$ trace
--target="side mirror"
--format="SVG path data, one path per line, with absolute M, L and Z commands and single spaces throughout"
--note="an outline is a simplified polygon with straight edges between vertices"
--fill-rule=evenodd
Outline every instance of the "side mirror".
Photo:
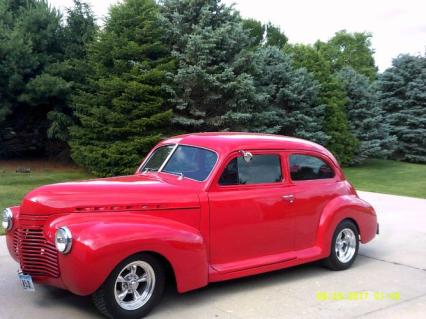
M 243 150 L 239 152 L 241 152 L 246 163 L 249 163 L 251 160 L 253 156 L 251 152 L 243 151 Z

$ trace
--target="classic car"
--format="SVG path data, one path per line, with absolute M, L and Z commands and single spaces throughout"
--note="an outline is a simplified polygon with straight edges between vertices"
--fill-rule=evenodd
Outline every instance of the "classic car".
M 24 289 L 34 290 L 33 282 L 60 287 L 78 295 L 92 295 L 95 304 L 104 315 L 111 318 L 139 318 L 144 316 L 159 302 L 167 279 L 171 280 L 181 294 L 205 286 L 209 283 L 262 273 L 320 260 L 332 270 L 343 270 L 351 266 L 357 255 L 360 242 L 366 243 L 373 239 L 378 231 L 376 213 L 368 203 L 358 197 L 354 188 L 346 179 L 336 160 L 328 150 L 317 144 L 305 140 L 275 135 L 240 133 L 197 133 L 177 136 L 163 140 L 149 153 L 134 175 L 55 184 L 41 187 L 27 194 L 20 205 L 4 209 L 3 226 L 6 230 L 7 245 L 11 255 L 20 264 L 19 275 Z

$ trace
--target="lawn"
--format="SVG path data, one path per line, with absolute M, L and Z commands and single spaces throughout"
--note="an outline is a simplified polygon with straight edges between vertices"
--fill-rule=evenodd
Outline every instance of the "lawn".
M 361 166 L 345 168 L 344 171 L 347 177 L 354 186 L 359 190 L 390 194 L 423 198 L 426 198 L 426 165 L 422 164 L 416 164 L 401 162 L 386 160 L 370 160 Z
M 39 186 L 53 183 L 90 178 L 90 175 L 78 168 L 72 165 L 67 165 L 38 161 L 0 161 L 0 212 L 2 212 L 3 208 L 19 204 L 25 194 L 29 191 Z M 27 168 L 31 168 L 31 173 L 16 173 L 17 167 Z M 3 230 L 0 225 L 0 235 L 3 234 Z
M 371 160 L 361 166 L 346 168 L 344 170 L 346 175 L 356 188 L 360 190 L 416 197 L 422 198 L 426 198 L 426 165 L 415 164 L 384 160 Z M 84 171 L 74 166 L 68 165 L 63 165 L 40 161 L 24 161 L 18 162 L 0 161 L 0 209 L 10 206 L 19 204 L 25 194 L 29 191 L 39 186 L 52 183 L 90 178 L 91 176 Z M 32 172 L 28 174 L 15 172 L 17 167 L 30 167 Z M 3 231 L 0 226 L 0 235 Z

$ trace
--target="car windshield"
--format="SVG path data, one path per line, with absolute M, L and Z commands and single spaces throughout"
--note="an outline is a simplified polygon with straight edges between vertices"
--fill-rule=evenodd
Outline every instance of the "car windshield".
M 166 145 L 160 147 L 156 149 L 145 164 L 142 169 L 142 171 L 158 171 L 169 156 L 175 147 L 175 145 Z
M 182 145 L 177 146 L 176 149 L 174 145 L 166 145 L 158 148 L 151 156 L 144 166 L 142 170 L 157 171 L 178 175 L 199 181 L 203 181 L 208 177 L 214 166 L 217 160 L 217 155 L 215 152 L 205 149 L 197 147 Z

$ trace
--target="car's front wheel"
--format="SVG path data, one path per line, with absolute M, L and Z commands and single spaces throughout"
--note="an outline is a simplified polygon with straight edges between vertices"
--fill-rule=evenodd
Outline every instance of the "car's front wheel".
M 98 291 L 93 294 L 93 299 L 96 306 L 106 317 L 111 318 L 136 319 L 146 316 L 158 302 L 162 295 L 164 290 L 165 280 L 164 268 L 159 260 L 150 254 L 142 253 L 127 259 L 118 265 Z
M 328 258 L 324 260 L 324 264 L 329 268 L 333 270 L 344 270 L 350 267 L 353 263 L 358 253 L 359 245 L 359 234 L 356 225 L 352 221 L 348 220 L 344 220 L 337 226 L 332 238 L 331 249 L 330 254 Z

